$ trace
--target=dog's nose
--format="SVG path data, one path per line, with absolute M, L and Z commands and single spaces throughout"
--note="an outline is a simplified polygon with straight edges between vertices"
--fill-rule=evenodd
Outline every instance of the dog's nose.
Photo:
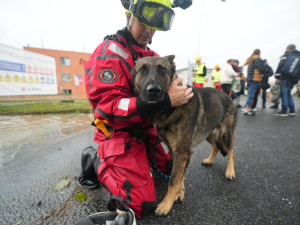
M 161 87 L 157 85 L 149 84 L 146 89 L 148 95 L 153 97 L 159 95 L 161 92 Z

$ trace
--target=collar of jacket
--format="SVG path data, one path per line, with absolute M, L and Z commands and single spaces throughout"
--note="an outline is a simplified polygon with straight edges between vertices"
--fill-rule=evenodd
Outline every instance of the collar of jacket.
M 260 57 L 260 56 L 255 54 L 255 55 L 252 56 L 253 59 L 256 59 Z
M 284 55 L 285 56 L 290 53 L 294 55 L 300 55 L 300 52 L 299 51 L 295 49 L 295 50 L 290 51 L 286 51 Z
M 252 65 L 253 61 L 258 58 L 260 58 L 260 56 L 256 54 L 255 54 L 252 56 L 251 57 L 247 64 L 250 65 Z
M 137 41 L 134 39 L 132 35 L 129 31 L 127 27 L 125 27 L 121 30 L 117 31 L 117 34 L 121 36 L 126 39 L 126 41 L 129 43 L 127 44 L 136 45 L 144 49 L 145 51 L 146 47 L 144 46 L 139 45 Z M 149 44 L 151 44 L 150 42 Z

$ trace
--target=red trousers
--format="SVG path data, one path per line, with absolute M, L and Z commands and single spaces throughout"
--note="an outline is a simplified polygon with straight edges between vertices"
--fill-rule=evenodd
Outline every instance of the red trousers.
M 219 82 L 215 83 L 212 84 L 214 85 L 216 89 L 221 90 L 221 83 Z
M 193 83 L 193 85 L 194 87 L 203 88 L 204 84 L 200 83 Z
M 150 151 L 147 152 L 145 143 L 133 138 L 129 138 L 126 145 L 130 145 L 129 149 L 122 151 L 118 150 L 122 144 L 117 141 L 111 140 L 111 145 L 101 146 L 101 142 L 99 145 L 98 152 L 101 159 L 101 163 L 98 169 L 100 183 L 108 189 L 112 195 L 119 196 L 126 200 L 129 207 L 133 209 L 135 213 L 138 217 L 142 217 L 152 212 L 156 206 L 156 197 L 155 186 L 150 167 L 152 167 L 153 151 L 153 147 L 157 137 L 157 132 L 155 128 L 149 130 L 147 135 L 148 139 L 147 140 Z M 162 171 L 166 172 L 167 168 L 171 161 L 171 153 L 159 143 L 156 149 L 156 160 L 158 168 Z M 104 158 L 102 153 L 102 159 L 99 150 L 104 151 L 103 147 L 107 148 L 115 148 L 116 150 L 114 154 Z

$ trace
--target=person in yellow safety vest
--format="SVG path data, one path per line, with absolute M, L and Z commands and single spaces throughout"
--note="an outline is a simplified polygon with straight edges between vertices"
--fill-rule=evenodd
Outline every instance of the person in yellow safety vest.
M 220 80 L 221 74 L 221 67 L 220 69 L 219 64 L 216 64 L 214 68 L 215 68 L 215 70 L 212 75 L 213 82 L 213 86 L 212 87 L 217 89 L 220 90 L 221 90 L 221 84 Z
M 193 86 L 201 88 L 204 86 L 206 74 L 206 68 L 205 64 L 201 64 L 201 57 L 199 56 L 195 58 L 197 65 L 193 71 Z

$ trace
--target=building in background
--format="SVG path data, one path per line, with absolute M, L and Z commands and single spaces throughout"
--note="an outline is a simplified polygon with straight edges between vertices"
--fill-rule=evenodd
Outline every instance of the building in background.
M 58 94 L 65 98 L 72 99 L 85 99 L 86 97 L 85 85 L 84 76 L 85 76 L 83 64 L 90 58 L 91 54 L 89 53 L 85 53 L 70 51 L 53 50 L 49 49 L 28 47 L 24 47 L 24 50 L 34 52 L 45 55 L 54 57 L 55 59 L 56 68 L 57 82 Z
M 51 99 L 55 100 L 86 99 L 85 85 L 84 76 L 85 76 L 83 64 L 90 58 L 91 54 L 71 51 L 65 51 L 40 48 L 24 47 L 24 50 L 15 48 L 0 44 L 0 99 L 5 100 L 32 100 Z

